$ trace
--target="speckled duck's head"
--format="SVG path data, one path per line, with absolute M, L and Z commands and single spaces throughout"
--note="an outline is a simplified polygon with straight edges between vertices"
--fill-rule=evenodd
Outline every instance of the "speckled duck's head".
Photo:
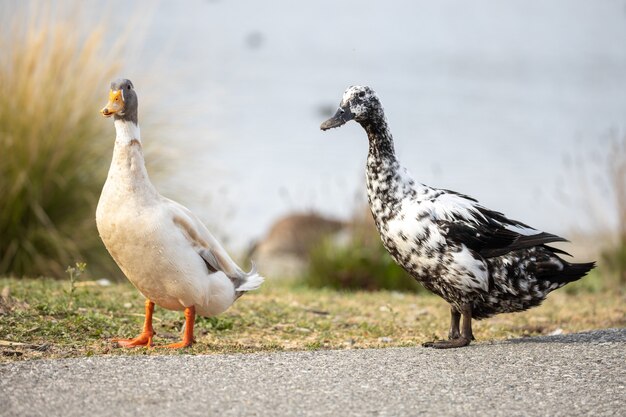
M 326 130 L 340 126 L 353 119 L 360 124 L 365 125 L 371 122 L 375 122 L 379 119 L 384 119 L 384 114 L 382 106 L 378 97 L 374 90 L 367 86 L 357 86 L 349 86 L 344 93 L 342 100 L 337 111 L 334 116 L 322 123 L 321 129 Z
M 127 79 L 119 79 L 112 82 L 111 85 L 109 95 L 109 100 L 107 104 L 100 112 L 106 117 L 112 117 L 116 120 L 123 120 L 132 122 L 137 125 L 138 121 L 138 99 L 133 85 L 131 81 Z

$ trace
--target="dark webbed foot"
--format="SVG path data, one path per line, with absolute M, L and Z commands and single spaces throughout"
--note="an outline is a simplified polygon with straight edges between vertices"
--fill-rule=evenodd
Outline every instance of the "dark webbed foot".
M 424 347 L 428 347 L 438 349 L 445 349 L 462 347 L 470 345 L 470 340 L 463 337 L 460 337 L 455 339 L 438 341 L 427 342 L 422 345 Z
M 448 340 L 428 342 L 425 343 L 421 346 L 439 349 L 447 349 L 468 346 L 474 338 L 471 326 L 471 318 L 472 316 L 471 305 L 464 305 L 461 313 L 451 307 L 451 323 L 448 338 Z M 461 315 L 463 318 L 463 326 L 461 332 L 459 329 Z

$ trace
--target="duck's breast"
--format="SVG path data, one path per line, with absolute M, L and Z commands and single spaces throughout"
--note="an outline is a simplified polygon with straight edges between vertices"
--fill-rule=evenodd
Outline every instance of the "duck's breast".
M 387 229 L 382 232 L 385 245 L 395 260 L 417 279 L 421 281 L 439 281 L 445 285 L 449 286 L 451 291 L 458 291 L 462 293 L 474 293 L 488 290 L 488 271 L 483 259 L 477 256 L 464 245 L 447 241 L 445 233 L 435 220 L 434 210 L 429 201 L 404 200 L 396 216 L 387 222 Z

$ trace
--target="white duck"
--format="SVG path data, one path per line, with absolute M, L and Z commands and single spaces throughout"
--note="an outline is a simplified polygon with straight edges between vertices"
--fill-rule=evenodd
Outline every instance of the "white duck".
M 165 347 L 180 348 L 192 345 L 195 315 L 214 316 L 223 312 L 230 307 L 237 298 L 247 291 L 257 289 L 264 280 L 254 269 L 246 273 L 237 265 L 197 217 L 183 206 L 160 195 L 149 179 L 145 166 L 137 115 L 138 107 L 137 95 L 130 80 L 121 79 L 111 83 L 108 103 L 100 112 L 106 117 L 113 117 L 116 130 L 116 138 L 111 166 L 96 210 L 96 220 L 99 233 L 108 251 L 129 280 L 146 298 L 146 316 L 142 334 L 132 339 L 114 339 L 121 347 L 153 346 L 152 316 L 155 304 L 170 310 L 184 310 L 186 321 L 182 341 Z

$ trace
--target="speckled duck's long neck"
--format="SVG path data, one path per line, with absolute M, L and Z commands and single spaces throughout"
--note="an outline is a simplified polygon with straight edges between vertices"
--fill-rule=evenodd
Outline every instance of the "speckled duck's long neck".
M 382 111 L 378 114 L 360 123 L 367 133 L 369 141 L 369 158 L 373 157 L 377 160 L 384 161 L 392 163 L 396 161 L 393 140 L 386 117 Z
M 414 182 L 406 171 L 396 159 L 393 140 L 386 117 L 381 109 L 380 114 L 361 123 L 362 127 L 366 130 L 369 141 L 369 151 L 367 160 L 366 179 L 369 204 L 377 226 L 382 233 L 387 221 L 397 213 L 404 198 L 415 195 Z
M 122 186 L 124 190 L 117 190 L 121 193 L 143 189 L 147 196 L 156 195 L 156 190 L 151 183 L 145 166 L 145 162 L 143 153 L 139 127 L 135 122 L 119 119 L 115 120 L 116 136 L 113 157 L 108 175 L 107 182 L 111 182 Z
M 395 201 L 394 183 L 399 164 L 395 155 L 393 140 L 386 117 L 382 111 L 374 117 L 371 117 L 360 123 L 367 133 L 369 141 L 369 149 L 367 161 L 367 182 L 368 196 L 371 204 L 373 199 L 380 199 L 383 203 L 388 204 Z

